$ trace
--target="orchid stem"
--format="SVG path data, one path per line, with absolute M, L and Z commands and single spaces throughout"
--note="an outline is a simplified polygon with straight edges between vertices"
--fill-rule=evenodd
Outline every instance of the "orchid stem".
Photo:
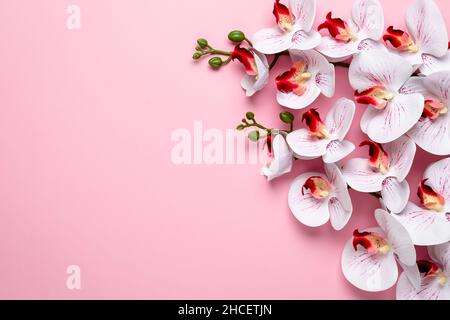
M 215 54 L 227 56 L 231 56 L 231 52 L 227 51 L 212 49 L 208 51 L 205 51 L 204 50 L 203 55 L 211 54 Z
M 247 38 L 245 37 L 244 39 L 248 44 L 250 47 L 253 47 L 253 45 L 251 41 Z
M 283 52 L 275 54 L 274 58 L 271 63 L 269 67 L 269 70 L 272 70 L 274 68 L 278 61 L 281 56 L 285 55 L 289 55 L 288 51 L 283 51 Z

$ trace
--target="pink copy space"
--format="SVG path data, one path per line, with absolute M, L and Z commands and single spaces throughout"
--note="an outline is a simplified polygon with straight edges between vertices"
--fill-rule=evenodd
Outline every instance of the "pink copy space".
M 394 299 L 395 289 L 377 294 L 363 293 L 347 283 L 340 270 L 341 250 L 354 229 L 374 226 L 373 212 L 379 205 L 375 199 L 352 191 L 355 212 L 348 226 L 341 233 L 333 232 L 329 225 L 316 229 L 306 228 L 296 221 L 287 207 L 287 194 L 290 182 L 301 172 L 323 169 L 320 161 L 298 162 L 290 175 L 269 184 L 260 175 L 260 166 L 175 166 L 171 161 L 171 132 L 179 128 L 192 129 L 193 121 L 201 120 L 206 128 L 233 129 L 247 110 L 253 110 L 261 121 L 278 127 L 277 114 L 284 109 L 276 104 L 274 82 L 252 99 L 246 99 L 240 88 L 241 66 L 233 65 L 219 72 L 211 72 L 204 61 L 197 64 L 191 61 L 196 37 L 205 37 L 218 47 L 231 48 L 225 37 L 229 31 L 239 28 L 250 34 L 273 23 L 272 0 L 225 1 L 76 0 L 72 2 L 57 0 L 0 0 L 0 238 L 0 298 L 65 299 L 97 298 L 198 299 Z M 411 0 L 383 1 L 387 25 L 404 28 L 405 11 Z M 346 70 L 338 68 L 336 94 L 334 99 L 320 98 L 315 104 L 324 115 L 338 97 L 352 97 Z M 331 9 L 336 16 L 348 18 L 352 1 L 319 0 L 316 26 Z M 409 181 L 413 190 L 411 199 L 416 200 L 414 190 L 427 164 L 440 159 L 419 150 Z M 82 30 L 70 32 L 66 27 L 66 7 L 74 2 L 82 9 Z M 81 267 L 82 290 L 72 291 L 66 288 L 66 267 L 73 264 Z M 349 138 L 355 145 L 364 139 L 358 124 L 364 108 L 359 105 Z M 436 0 L 446 19 L 450 22 L 450 1 Z M 271 79 L 289 66 L 284 57 Z

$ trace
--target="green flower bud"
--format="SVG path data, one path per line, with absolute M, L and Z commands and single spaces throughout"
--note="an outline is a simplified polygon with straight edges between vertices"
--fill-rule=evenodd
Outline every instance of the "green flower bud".
M 236 130 L 241 131 L 245 129 L 245 126 L 242 124 L 241 124 L 237 126 L 236 129 Z
M 201 54 L 200 53 L 196 53 L 191 57 L 195 60 L 199 60 L 201 58 Z
M 252 112 L 247 112 L 246 114 L 246 118 L 249 120 L 253 120 L 255 117 L 254 113 Z
M 214 69 L 219 69 L 223 64 L 223 62 L 221 58 L 219 57 L 214 57 L 210 59 L 208 63 L 209 63 L 210 66 Z
M 245 40 L 245 35 L 242 31 L 236 30 L 231 32 L 228 35 L 228 39 L 233 42 L 238 43 L 239 43 Z
M 260 136 L 260 135 L 259 131 L 253 131 L 248 134 L 248 137 L 251 141 L 256 142 L 259 140 Z
M 289 112 L 281 112 L 279 116 L 282 122 L 289 124 L 293 123 L 293 122 L 295 118 L 293 114 Z
M 208 41 L 205 39 L 201 38 L 197 40 L 197 42 L 200 47 L 201 48 L 203 49 L 207 47 L 208 45 Z

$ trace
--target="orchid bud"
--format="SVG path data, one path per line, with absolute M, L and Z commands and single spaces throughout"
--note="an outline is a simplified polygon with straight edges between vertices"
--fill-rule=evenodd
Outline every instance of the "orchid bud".
M 236 130 L 241 131 L 245 129 L 245 126 L 242 124 L 241 124 L 237 126 L 236 129 Z
M 247 112 L 246 114 L 246 118 L 249 120 L 253 120 L 255 117 L 254 113 L 252 112 Z
M 200 53 L 196 53 L 191 57 L 195 60 L 199 60 L 201 58 L 201 54 Z
M 201 48 L 203 49 L 207 47 L 208 45 L 208 41 L 205 39 L 201 38 L 197 40 L 197 42 L 200 47 Z
M 251 141 L 256 142 L 259 140 L 260 136 L 260 135 L 259 131 L 253 131 L 248 134 L 248 137 Z
M 293 114 L 289 112 L 281 112 L 279 116 L 280 116 L 281 121 L 284 123 L 289 124 L 293 123 L 293 122 L 295 118 Z
M 239 43 L 245 40 L 245 35 L 242 31 L 236 30 L 231 32 L 228 35 L 228 39 L 233 42 L 238 43 Z
M 216 70 L 220 68 L 223 64 L 223 62 L 221 58 L 219 57 L 214 57 L 210 59 L 209 62 L 208 62 L 211 67 Z

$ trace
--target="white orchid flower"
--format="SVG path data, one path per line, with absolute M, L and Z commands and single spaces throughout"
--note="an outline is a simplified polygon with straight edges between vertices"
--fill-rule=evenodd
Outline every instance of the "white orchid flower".
M 291 58 L 294 63 L 290 70 L 282 74 L 276 78 L 277 92 L 277 100 L 279 104 L 285 107 L 293 109 L 301 109 L 305 108 L 315 101 L 321 93 L 327 97 L 333 97 L 335 89 L 335 69 L 333 65 L 328 62 L 324 56 L 314 50 L 300 51 L 295 51 L 290 51 Z
M 355 91 L 355 98 L 356 102 L 369 105 L 364 114 L 361 120 L 361 129 L 365 133 L 374 141 L 380 143 L 386 143 L 394 141 L 409 131 L 418 121 L 422 115 L 424 103 L 424 97 L 420 94 L 416 93 L 412 94 L 404 94 L 400 90 L 413 73 L 413 69 L 408 61 L 397 55 L 381 50 L 373 50 L 363 52 L 355 56 L 350 66 L 349 75 L 350 84 Z
M 277 27 L 264 29 L 259 31 L 254 35 L 252 40 L 255 48 L 260 52 L 267 54 L 276 54 L 290 49 L 303 50 L 309 50 L 318 46 L 321 41 L 321 37 L 319 33 L 312 29 L 316 13 L 316 0 L 289 0 L 289 6 L 280 3 L 280 0 L 276 0 L 273 12 L 276 19 Z
M 421 283 L 419 288 L 415 288 L 408 279 L 406 275 L 402 273 L 397 284 L 396 295 L 398 300 L 450 300 L 450 242 L 447 242 L 440 245 L 427 247 L 431 260 L 419 260 L 417 263 L 420 273 L 420 277 Z
M 383 145 L 370 141 L 364 141 L 361 146 L 369 146 L 369 159 L 356 158 L 349 160 L 343 170 L 343 174 L 349 186 L 353 189 L 360 192 L 371 193 L 380 192 L 386 207 L 391 211 L 397 213 L 402 211 L 408 203 L 410 192 L 409 183 L 405 180 L 412 166 L 416 151 L 416 145 L 410 138 L 404 136 L 399 139 L 391 143 Z
M 425 246 L 441 244 L 450 241 L 450 158 L 447 158 L 430 165 L 425 172 L 424 177 L 419 187 L 418 194 L 420 199 L 421 207 L 409 202 L 404 210 L 394 216 L 408 231 L 415 245 Z
M 242 88 L 246 91 L 246 95 L 249 97 L 253 96 L 254 94 L 264 88 L 268 82 L 269 78 L 269 65 L 266 56 L 258 52 L 254 49 L 250 48 L 250 49 L 243 48 L 238 45 L 234 49 L 230 57 L 233 61 L 237 60 L 242 63 L 245 69 L 246 73 L 243 78 L 241 82 Z
M 326 174 L 318 173 L 306 173 L 301 175 L 294 180 L 291 186 L 288 197 L 288 202 L 290 209 L 296 218 L 302 223 L 307 226 L 314 227 L 322 226 L 330 220 L 333 228 L 336 230 L 340 230 L 344 228 L 348 222 L 352 214 L 353 208 L 350 196 L 349 195 L 347 185 L 338 167 L 334 164 L 325 164 L 325 170 Z
M 272 180 L 290 172 L 291 172 L 293 160 L 293 153 L 287 144 L 285 139 L 282 134 L 276 134 L 275 137 L 268 135 L 267 140 L 268 156 L 268 160 L 262 170 L 262 174 L 267 177 L 268 181 Z
M 340 98 L 326 116 L 325 123 L 323 123 L 318 112 L 314 108 L 303 114 L 302 120 L 306 121 L 308 129 L 304 128 L 294 131 L 287 136 L 287 142 L 296 155 L 302 158 L 314 158 L 323 157 L 324 163 L 334 163 L 340 161 L 350 154 L 356 148 L 351 142 L 344 140 L 351 126 L 355 111 L 355 105 L 350 99 Z
M 377 292 L 386 290 L 392 287 L 396 282 L 398 278 L 398 270 L 396 259 L 403 268 L 408 279 L 411 283 L 413 287 L 418 288 L 420 279 L 416 263 L 416 254 L 414 246 L 408 233 L 403 226 L 388 213 L 383 210 L 379 209 L 375 211 L 375 217 L 379 227 L 365 230 L 361 232 L 358 229 L 354 231 L 353 238 L 348 241 L 345 246 L 342 255 L 341 264 L 343 273 L 346 279 L 353 285 L 362 290 L 372 292 Z
M 404 93 L 420 93 L 425 97 L 423 113 L 421 118 L 417 124 L 407 133 L 416 143 L 421 148 L 430 153 L 437 155 L 450 155 L 450 116 L 449 112 L 450 102 L 450 71 L 442 71 L 426 77 L 412 77 L 401 90 Z
M 384 24 L 384 16 L 382 7 L 378 0 L 356 0 L 353 5 L 351 18 L 348 23 L 339 18 L 333 18 L 331 12 L 329 12 L 324 23 L 319 26 L 318 30 L 327 29 L 330 35 L 323 36 L 321 44 L 315 49 L 334 61 L 341 61 L 346 60 L 355 54 L 365 50 L 383 47 L 379 42 L 383 34 Z
M 408 8 L 406 16 L 406 23 L 408 32 L 397 30 L 390 26 L 383 37 L 384 40 L 391 49 L 405 58 L 416 68 L 420 67 L 429 56 L 436 58 L 440 58 L 447 54 L 448 46 L 448 35 L 445 21 L 439 9 L 433 0 L 415 0 L 413 4 Z

